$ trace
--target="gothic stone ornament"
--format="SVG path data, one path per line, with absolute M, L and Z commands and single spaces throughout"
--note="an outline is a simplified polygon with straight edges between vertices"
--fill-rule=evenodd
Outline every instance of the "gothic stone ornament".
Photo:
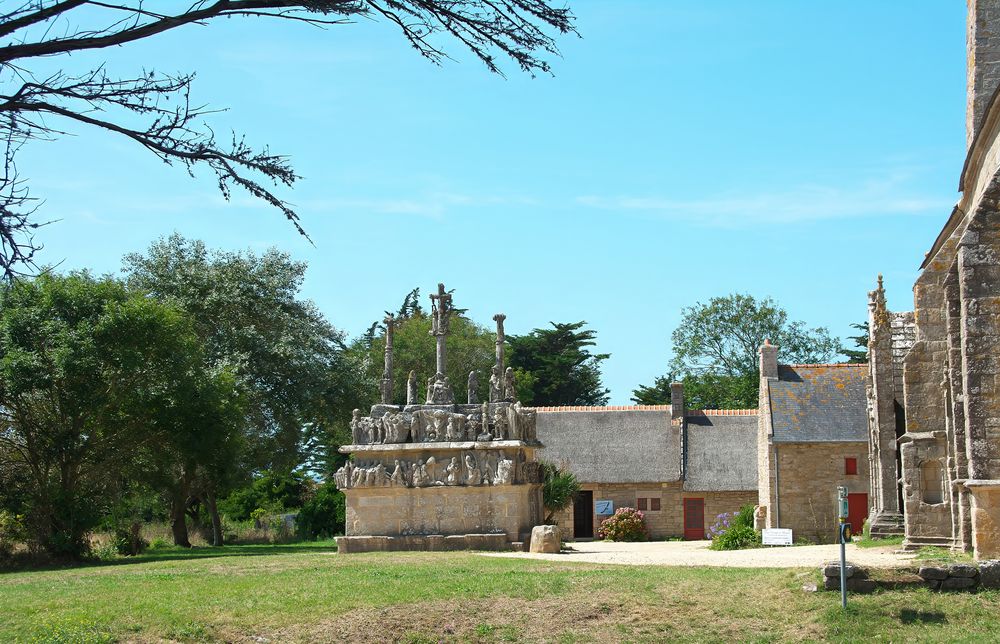
M 457 405 L 446 370 L 446 343 L 453 306 L 452 295 L 441 284 L 432 298 L 432 332 L 437 342 L 436 368 L 426 382 L 426 395 L 418 391 L 416 371 L 407 373 L 405 406 L 392 404 L 392 335 L 394 319 L 386 318 L 386 364 L 380 384 L 380 400 L 367 415 L 355 409 L 350 422 L 352 444 L 340 449 L 352 457 L 332 475 L 337 487 L 346 494 L 347 518 L 344 553 L 388 546 L 389 541 L 370 539 L 374 536 L 397 538 L 416 537 L 391 547 L 430 548 L 432 542 L 420 540 L 425 535 L 465 536 L 473 543 L 472 535 L 502 534 L 505 541 L 518 541 L 542 520 L 541 481 L 537 459 L 533 412 L 514 402 L 513 371 L 503 366 L 504 316 L 497 314 L 497 364 L 491 369 L 488 401 L 480 398 L 478 372 L 468 373 L 468 398 Z

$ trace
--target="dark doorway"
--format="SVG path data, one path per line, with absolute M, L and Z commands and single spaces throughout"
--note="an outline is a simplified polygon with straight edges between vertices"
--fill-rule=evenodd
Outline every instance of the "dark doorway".
M 893 400 L 894 408 L 895 434 L 897 441 L 896 446 L 895 456 L 897 487 L 898 503 L 898 507 L 901 514 L 905 512 L 903 496 L 901 454 L 898 446 L 899 440 L 906 431 L 905 415 L 905 411 L 903 407 L 897 400 Z
M 684 530 L 684 540 L 701 540 L 705 538 L 704 519 L 704 499 L 698 498 L 685 498 L 683 502 Z
M 593 538 L 594 534 L 593 527 L 593 516 L 594 510 L 593 491 L 580 491 L 577 495 L 574 502 L 574 538 Z

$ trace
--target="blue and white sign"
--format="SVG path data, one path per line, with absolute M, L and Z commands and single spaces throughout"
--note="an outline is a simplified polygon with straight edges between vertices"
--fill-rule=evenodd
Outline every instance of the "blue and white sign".
M 597 500 L 595 503 L 595 514 L 601 516 L 605 516 L 614 514 L 614 504 L 612 500 Z

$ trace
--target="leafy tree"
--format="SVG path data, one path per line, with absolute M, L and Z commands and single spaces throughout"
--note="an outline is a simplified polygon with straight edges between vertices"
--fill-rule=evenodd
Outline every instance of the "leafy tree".
M 245 521 L 249 519 L 253 511 L 260 508 L 273 512 L 280 512 L 302 507 L 310 490 L 309 481 L 303 473 L 297 472 L 282 473 L 274 471 L 265 471 L 249 486 L 235 490 L 226 498 L 219 502 L 219 507 L 222 513 L 234 520 Z
M 588 347 L 596 346 L 596 331 L 584 328 L 586 321 L 572 323 L 552 323 L 552 329 L 535 329 L 525 335 L 508 337 L 509 349 L 509 365 L 514 368 L 519 397 L 524 404 L 536 406 L 579 405 L 605 405 L 609 399 L 609 390 L 603 387 L 601 380 L 600 363 L 611 354 L 593 354 Z
M 782 359 L 788 363 L 813 363 L 830 361 L 840 350 L 840 344 L 824 327 L 808 328 L 802 321 L 790 321 L 787 312 L 769 297 L 758 300 L 749 295 L 732 294 L 727 296 L 712 298 L 708 304 L 698 303 L 683 310 L 682 320 L 672 335 L 673 355 L 668 376 L 657 378 L 652 386 L 642 386 L 633 391 L 633 400 L 647 402 L 669 402 L 669 382 L 680 379 L 685 385 L 686 405 L 691 408 L 757 408 L 759 348 L 767 338 L 780 347 Z
M 571 506 L 581 488 L 580 483 L 572 473 L 553 464 L 542 461 L 541 466 L 543 477 L 543 504 L 547 512 L 544 523 L 551 524 L 555 514 Z
M 851 363 L 865 363 L 868 361 L 869 329 L 867 322 L 862 323 L 853 323 L 849 326 L 861 332 L 857 335 L 853 336 L 848 336 L 848 340 L 853 340 L 856 348 L 842 348 L 837 351 Z
M 307 539 L 314 539 L 344 534 L 346 521 L 346 507 L 344 494 L 338 490 L 332 481 L 328 481 L 318 488 L 314 497 L 305 503 L 296 517 L 296 525 L 300 537 Z
M 125 46 L 190 26 L 249 17 L 300 22 L 315 26 L 343 25 L 358 17 L 384 20 L 400 29 L 404 38 L 423 56 L 438 64 L 446 55 L 437 35 L 453 38 L 483 62 L 491 72 L 500 73 L 499 58 L 509 58 L 527 73 L 550 72 L 549 64 L 538 57 L 543 52 L 558 54 L 552 32 L 574 32 L 573 16 L 568 9 L 551 7 L 548 0 L 375 0 L 199 0 L 188 3 L 157 3 L 155 10 L 140 0 L 124 0 L 108 3 L 85 0 L 36 0 L 13 3 L 0 12 L 0 70 L 5 71 L 9 89 L 0 95 L 0 140 L 5 141 L 3 175 L 0 179 L 0 271 L 9 278 L 31 263 L 37 248 L 32 237 L 40 222 L 35 221 L 31 199 L 16 172 L 16 153 L 25 142 L 63 135 L 66 121 L 118 135 L 138 143 L 167 163 L 212 170 L 226 199 L 235 186 L 279 210 L 304 235 L 297 213 L 268 187 L 269 183 L 291 186 L 298 177 L 285 157 L 251 147 L 241 136 L 233 135 L 230 145 L 218 140 L 203 118 L 212 111 L 191 98 L 193 74 L 164 74 L 146 69 L 122 78 L 109 75 L 104 65 L 80 68 L 75 52 Z M 71 70 L 51 71 L 60 61 Z
M 54 555 L 80 556 L 87 547 L 83 536 L 97 524 L 107 507 L 119 496 L 122 478 L 140 478 L 161 455 L 183 442 L 215 444 L 215 430 L 224 425 L 223 403 L 228 395 L 226 379 L 204 370 L 203 348 L 187 316 L 178 309 L 129 291 L 118 281 L 79 273 L 66 276 L 48 274 L 18 282 L 0 295 L 0 469 L 30 486 L 20 492 L 33 542 Z
M 239 441 L 234 441 L 232 458 L 212 469 L 183 466 L 179 472 L 171 506 L 176 542 L 186 543 L 185 510 L 194 496 L 205 500 L 215 523 L 219 514 L 213 510 L 215 495 L 248 480 L 253 472 L 266 469 L 291 470 L 302 462 L 303 448 L 331 435 L 335 425 L 347 423 L 355 391 L 359 390 L 352 364 L 343 356 L 343 336 L 325 320 L 312 302 L 298 298 L 306 266 L 273 249 L 263 254 L 209 251 L 202 242 L 188 240 L 176 234 L 155 242 L 145 254 L 127 255 L 123 268 L 131 287 L 179 307 L 190 315 L 196 332 L 206 346 L 207 367 L 230 373 L 243 402 Z

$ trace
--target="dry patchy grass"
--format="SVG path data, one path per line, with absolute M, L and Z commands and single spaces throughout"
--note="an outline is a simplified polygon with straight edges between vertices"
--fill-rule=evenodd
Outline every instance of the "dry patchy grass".
M 943 595 L 909 587 L 853 599 L 849 612 L 840 612 L 837 594 L 804 592 L 801 585 L 819 580 L 815 570 L 636 567 L 494 558 L 465 553 L 377 553 L 337 557 L 321 544 L 309 545 L 160 553 L 129 564 L 0 574 L 0 641 L 47 641 L 80 642 L 134 641 L 331 642 L 341 641 L 464 642 L 539 641 L 748 641 L 855 640 L 859 639 L 989 641 L 1000 629 L 1000 597 L 995 593 Z

